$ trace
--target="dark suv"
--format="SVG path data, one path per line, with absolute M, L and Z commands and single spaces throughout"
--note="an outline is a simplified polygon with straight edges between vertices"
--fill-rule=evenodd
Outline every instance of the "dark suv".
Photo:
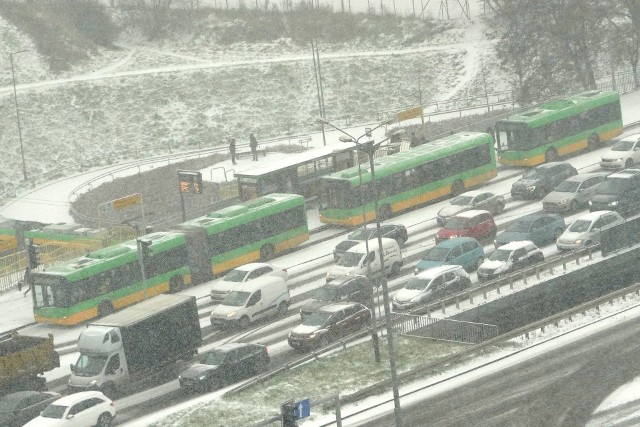
M 368 305 L 371 298 L 372 286 L 365 276 L 358 275 L 354 276 L 343 276 L 332 280 L 314 291 L 309 301 L 300 308 L 300 314 L 303 320 L 309 315 L 322 307 L 335 302 L 357 302 Z
M 640 169 L 633 169 L 626 169 L 608 176 L 605 181 L 600 184 L 595 194 L 589 203 L 590 211 L 611 210 L 617 211 L 624 216 L 635 212 L 640 206 Z
M 205 353 L 201 361 L 188 368 L 179 375 L 179 382 L 181 387 L 187 390 L 196 390 L 209 391 L 234 383 L 261 373 L 267 369 L 270 361 L 270 357 L 266 346 L 250 343 L 225 343 Z
M 347 236 L 347 239 L 339 243 L 335 248 L 333 252 L 336 263 L 346 251 L 357 244 L 363 242 L 364 240 L 377 239 L 378 235 L 376 227 L 367 226 L 366 232 L 362 229 L 355 230 Z M 406 227 L 404 225 L 396 224 L 384 224 L 380 226 L 381 237 L 386 238 L 395 239 L 401 248 L 406 242 L 408 238 Z
M 550 162 L 530 169 L 524 174 L 522 178 L 513 183 L 511 189 L 511 196 L 515 199 L 540 199 L 550 192 L 561 182 L 567 178 L 578 174 L 577 170 L 570 164 L 565 162 Z

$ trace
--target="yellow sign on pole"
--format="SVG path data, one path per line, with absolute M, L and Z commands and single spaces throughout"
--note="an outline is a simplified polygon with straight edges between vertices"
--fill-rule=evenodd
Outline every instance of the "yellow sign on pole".
M 396 121 L 399 122 L 410 119 L 415 118 L 421 117 L 423 113 L 423 110 L 421 106 L 419 106 L 397 113 L 396 116 Z
M 141 195 L 138 193 L 136 193 L 131 195 L 120 198 L 113 201 L 112 204 L 114 210 L 118 210 L 126 208 L 132 206 L 141 204 Z

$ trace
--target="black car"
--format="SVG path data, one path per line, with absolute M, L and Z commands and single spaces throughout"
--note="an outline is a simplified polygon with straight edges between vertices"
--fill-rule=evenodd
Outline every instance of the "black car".
M 577 170 L 570 164 L 565 162 L 550 162 L 530 169 L 524 174 L 522 178 L 513 183 L 511 189 L 511 196 L 515 199 L 540 199 L 550 192 L 561 182 L 567 178 L 578 174 Z
M 270 359 L 266 346 L 249 343 L 226 343 L 205 353 L 200 362 L 193 365 L 179 375 L 179 382 L 181 387 L 188 390 L 195 390 L 210 391 L 242 380 L 264 372 L 268 367 Z
M 325 347 L 331 342 L 335 340 L 355 333 L 369 326 L 372 318 L 371 311 L 364 305 L 357 303 L 334 303 L 321 308 L 306 317 L 302 324 L 294 328 L 288 335 L 288 342 L 290 346 L 297 350 L 302 351 Z
M 49 404 L 61 397 L 60 394 L 53 392 L 27 391 L 22 391 L 8 394 L 0 398 L 0 426 L 5 427 L 18 427 L 22 426 L 39 415 Z
M 623 216 L 627 216 L 637 211 L 640 207 L 640 169 L 626 169 L 608 176 L 606 180 L 599 185 L 593 197 L 589 202 L 589 208 L 591 212 L 603 210 L 611 210 L 619 212 Z
M 368 305 L 371 298 L 371 293 L 373 289 L 371 284 L 365 276 L 357 275 L 355 276 L 343 276 L 332 280 L 314 291 L 309 301 L 300 308 L 300 314 L 303 320 L 309 315 L 322 307 L 335 302 L 359 302 L 363 304 Z
M 376 227 L 367 226 L 366 231 L 366 235 L 364 229 L 358 229 L 349 234 L 346 239 L 338 244 L 333 251 L 335 261 L 337 262 L 342 255 L 349 249 L 364 240 L 377 239 L 378 235 Z M 381 237 L 390 238 L 396 240 L 399 246 L 402 247 L 408 239 L 408 234 L 405 226 L 398 224 L 382 224 L 380 228 L 381 233 Z

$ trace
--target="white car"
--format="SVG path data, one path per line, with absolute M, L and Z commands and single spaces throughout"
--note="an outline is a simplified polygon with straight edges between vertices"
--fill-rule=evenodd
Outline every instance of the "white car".
M 232 270 L 220 280 L 215 283 L 213 288 L 210 293 L 211 298 L 214 303 L 219 303 L 225 298 L 229 291 L 241 283 L 266 275 L 280 277 L 286 282 L 288 279 L 288 273 L 286 269 L 267 263 L 256 262 L 243 265 Z
M 600 239 L 600 231 L 602 228 L 614 226 L 625 221 L 623 217 L 617 212 L 604 210 L 591 212 L 575 220 L 563 233 L 556 242 L 557 248 L 561 250 L 568 250 L 577 249 L 594 244 L 599 243 Z
M 630 168 L 637 164 L 640 164 L 640 132 L 623 138 L 618 141 L 606 152 L 601 156 L 600 167 L 604 169 L 623 169 Z
M 97 391 L 85 391 L 65 396 L 53 402 L 42 411 L 40 415 L 26 424 L 25 427 L 56 427 L 60 426 L 69 427 L 110 427 L 116 414 L 114 403 L 102 393 Z

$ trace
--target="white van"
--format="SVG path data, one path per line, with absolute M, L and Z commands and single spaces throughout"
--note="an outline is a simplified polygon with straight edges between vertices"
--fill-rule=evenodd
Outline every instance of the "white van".
M 268 316 L 281 315 L 286 315 L 290 301 L 290 295 L 286 283 L 283 278 L 275 276 L 264 276 L 242 283 L 231 291 L 220 304 L 215 307 L 211 313 L 210 319 L 212 326 L 224 327 L 231 326 L 248 327 L 250 323 Z
M 367 242 L 360 243 L 347 250 L 340 258 L 336 264 L 329 269 L 326 278 L 327 282 L 339 277 L 347 275 L 351 276 L 358 275 L 366 276 L 368 271 L 367 265 L 370 264 L 373 280 L 381 276 L 381 266 L 378 239 L 372 239 L 368 241 L 369 254 L 367 251 Z M 403 262 L 401 251 L 399 246 L 396 240 L 389 238 L 382 238 L 382 243 L 385 269 L 387 274 L 397 274 L 402 266 Z

